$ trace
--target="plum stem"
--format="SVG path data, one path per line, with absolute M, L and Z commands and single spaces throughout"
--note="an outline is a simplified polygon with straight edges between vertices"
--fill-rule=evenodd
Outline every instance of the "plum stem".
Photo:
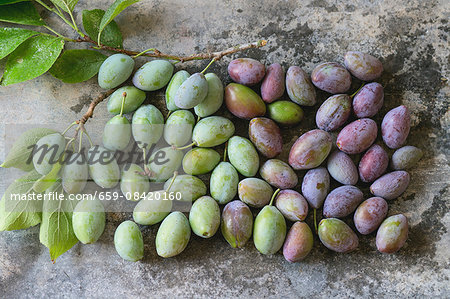
M 164 191 L 169 192 L 178 174 L 178 173 L 179 172 L 175 171 L 171 181 L 168 187 L 168 188 Z
M 127 95 L 127 93 L 125 92 L 123 92 L 122 97 L 121 108 L 119 116 L 122 117 L 124 108 L 125 99 Z
M 78 153 L 80 153 L 82 148 L 82 138 L 84 133 L 85 132 L 81 131 L 79 139 L 79 144 Z
M 314 224 L 316 235 L 318 232 L 317 221 L 316 216 L 317 212 L 316 214 L 317 209 L 315 207 L 313 211 L 314 219 Z
M 174 111 L 169 111 L 166 117 L 166 121 L 172 113 Z
M 64 136 L 68 131 L 69 130 L 78 123 L 76 122 L 74 122 L 70 124 L 61 134 Z
M 226 142 L 224 150 L 223 158 L 223 162 L 226 162 L 227 158 L 227 152 L 228 142 Z
M 272 206 L 273 202 L 273 201 L 277 195 L 281 190 L 279 189 L 277 189 L 273 194 L 269 204 L 269 206 Z
M 156 49 L 154 48 L 150 48 L 148 49 L 143 51 L 133 56 L 132 58 L 136 58 L 150 51 L 154 52 Z
M 143 160 L 144 172 L 146 173 L 150 172 L 147 170 L 149 170 L 147 166 L 147 162 L 146 151 L 145 146 L 143 149 L 142 147 L 143 155 Z
M 179 150 L 183 150 L 187 148 L 191 147 L 195 145 L 195 142 L 192 143 L 182 147 L 176 147 L 175 149 Z
M 201 72 L 201 74 L 205 74 L 203 73 L 214 63 L 216 59 L 214 57 L 210 62 Z
M 84 127 L 83 126 L 82 132 L 84 132 L 84 136 L 85 134 L 87 138 L 91 148 L 93 146 L 93 144 L 92 140 L 90 136 Z
M 361 83 L 363 84 L 351 95 L 350 94 L 350 98 L 352 98 L 361 90 L 364 85 L 365 87 L 365 83 Z
M 64 153 L 65 152 L 66 152 L 70 145 L 71 144 L 77 139 L 74 137 L 73 137 L 69 139 L 65 147 Z

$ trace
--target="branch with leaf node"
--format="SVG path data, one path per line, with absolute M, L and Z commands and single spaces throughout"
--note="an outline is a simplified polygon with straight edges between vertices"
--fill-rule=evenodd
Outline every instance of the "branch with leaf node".
M 186 56 L 180 56 L 171 54 L 167 54 L 162 52 L 157 49 L 153 48 L 140 52 L 111 47 L 106 45 L 101 45 L 97 42 L 93 40 L 88 36 L 75 40 L 78 42 L 85 42 L 94 44 L 96 48 L 108 51 L 116 52 L 124 54 L 135 57 L 142 56 L 172 60 L 181 62 L 185 62 L 195 60 L 215 59 L 215 61 L 220 60 L 223 56 L 230 55 L 242 51 L 253 48 L 257 48 L 265 46 L 268 42 L 265 40 L 260 40 L 255 42 L 234 46 L 222 51 L 203 53 L 199 53 Z

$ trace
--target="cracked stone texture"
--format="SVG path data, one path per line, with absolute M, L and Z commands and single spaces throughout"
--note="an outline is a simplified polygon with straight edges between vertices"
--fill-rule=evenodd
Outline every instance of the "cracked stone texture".
M 193 235 L 187 250 L 175 258 L 163 259 L 157 256 L 154 243 L 157 227 L 142 227 L 145 245 L 145 258 L 136 264 L 124 261 L 116 254 L 113 244 L 113 232 L 120 222 L 131 217 L 130 213 L 108 214 L 105 232 L 95 245 L 78 244 L 52 264 L 47 249 L 39 243 L 39 226 L 21 231 L 0 233 L 0 288 L 2 297 L 132 297 L 193 297 L 254 297 L 271 296 L 292 298 L 303 297 L 363 296 L 392 297 L 449 297 L 449 222 L 449 141 L 450 123 L 449 100 L 449 28 L 450 4 L 447 0 L 349 1 L 315 0 L 311 1 L 245 1 L 155 0 L 135 4 L 116 18 L 124 36 L 124 48 L 141 50 L 154 46 L 165 52 L 184 54 L 215 50 L 264 38 L 269 41 L 266 47 L 225 58 L 212 66 L 210 70 L 219 74 L 225 83 L 231 82 L 226 73 L 227 62 L 238 56 L 250 56 L 265 63 L 280 62 L 286 68 L 291 65 L 299 65 L 309 73 L 318 62 L 329 61 L 342 62 L 346 50 L 359 50 L 373 54 L 382 60 L 385 70 L 379 81 L 385 86 L 385 105 L 375 118 L 378 123 L 387 111 L 401 104 L 408 106 L 412 114 L 412 129 L 407 143 L 422 148 L 426 155 L 410 173 L 412 178 L 409 188 L 400 198 L 389 202 L 389 215 L 404 213 L 410 221 L 410 235 L 404 248 L 395 255 L 377 253 L 374 234 L 360 237 L 360 246 L 354 253 L 338 254 L 326 249 L 315 236 L 314 250 L 304 262 L 293 264 L 286 262 L 281 254 L 266 256 L 259 254 L 250 241 L 242 250 L 232 249 L 219 233 L 207 241 Z M 81 116 L 93 96 L 100 92 L 95 79 L 79 84 L 63 84 L 48 74 L 24 83 L 0 88 L 0 103 L 2 107 L 0 158 L 5 156 L 7 124 L 58 124 L 62 127 Z M 316 107 L 305 109 L 305 120 L 298 127 L 282 130 L 285 143 L 282 159 L 286 158 L 289 148 L 298 136 L 314 126 Z M 87 128 L 97 139 L 109 117 L 105 102 L 95 109 L 95 118 L 89 121 Z M 81 1 L 75 10 L 76 19 L 80 22 L 82 9 L 106 8 L 110 1 Z M 3 168 L 0 172 L 2 192 L 21 172 Z M 151 92 L 146 100 L 165 111 L 162 92 Z M 203 61 L 176 65 L 191 72 L 200 71 L 208 62 Z M 63 28 L 62 23 L 44 11 L 40 12 L 52 27 Z M 238 134 L 246 135 L 247 121 L 237 120 Z M 318 92 L 319 102 L 326 100 L 326 93 Z M 60 29 L 65 34 L 76 37 L 71 31 Z M 137 67 L 144 63 L 145 58 L 138 58 Z M 352 91 L 358 87 L 359 82 L 353 82 Z M 368 188 L 364 185 L 365 196 L 369 197 Z M 218 114 L 231 116 L 223 109 Z M 310 216 L 306 223 L 313 225 Z M 305 172 L 298 172 L 300 179 Z

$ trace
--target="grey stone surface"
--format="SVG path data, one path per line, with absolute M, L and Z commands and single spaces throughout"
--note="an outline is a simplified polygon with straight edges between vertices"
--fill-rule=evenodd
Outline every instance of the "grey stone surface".
M 360 238 L 359 250 L 349 254 L 337 254 L 327 250 L 316 237 L 312 254 L 303 263 L 289 264 L 280 253 L 273 256 L 264 256 L 258 253 L 251 242 L 242 250 L 231 249 L 219 233 L 209 241 L 193 236 L 186 251 L 174 258 L 162 259 L 156 255 L 154 240 L 157 227 L 143 227 L 145 259 L 136 263 L 124 262 L 116 253 L 112 242 L 115 229 L 120 222 L 131 217 L 130 213 L 108 214 L 106 231 L 97 244 L 91 245 L 78 244 L 52 264 L 47 249 L 39 243 L 39 227 L 18 231 L 0 233 L 0 297 L 173 297 L 258 297 L 269 296 L 293 298 L 314 296 L 319 297 L 347 296 L 352 297 L 449 297 L 450 222 L 449 205 L 449 141 L 450 123 L 449 100 L 449 26 L 450 6 L 447 0 L 347 1 L 320 0 L 308 1 L 291 1 L 253 0 L 245 1 L 157 0 L 134 4 L 116 19 L 125 37 L 125 48 L 140 50 L 152 47 L 171 53 L 188 54 L 206 50 L 223 49 L 233 45 L 265 38 L 270 42 L 265 48 L 233 56 L 247 56 L 259 59 L 264 63 L 281 62 L 286 69 L 290 65 L 300 65 L 310 72 L 317 63 L 325 61 L 342 61 L 346 50 L 361 50 L 381 58 L 386 70 L 379 81 L 385 86 L 385 105 L 376 120 L 398 104 L 408 105 L 412 114 L 412 129 L 407 143 L 422 148 L 426 155 L 411 172 L 411 185 L 400 198 L 389 202 L 389 214 L 406 213 L 410 223 L 410 235 L 405 247 L 397 254 L 387 255 L 376 252 L 374 234 Z M 5 137 L 7 124 L 59 124 L 63 127 L 83 114 L 92 97 L 100 92 L 95 79 L 79 84 L 63 84 L 48 74 L 31 81 L 0 88 L 0 104 L 2 108 L 0 158 L 5 156 Z M 305 120 L 298 127 L 282 130 L 285 144 L 284 159 L 294 139 L 314 126 L 314 114 L 318 106 L 305 109 Z M 107 119 L 106 103 L 101 103 L 87 126 L 92 135 L 99 136 Z M 82 9 L 106 8 L 110 0 L 81 1 L 75 10 L 76 19 L 80 22 Z M 226 66 L 233 57 L 227 57 L 210 67 L 227 83 Z M 0 175 L 2 191 L 20 172 L 1 168 Z M 150 93 L 147 102 L 164 109 L 162 92 Z M 177 66 L 192 72 L 201 70 L 208 62 L 202 61 Z M 42 10 L 42 15 L 54 27 L 61 28 L 62 24 Z M 246 121 L 236 121 L 242 134 L 246 134 Z M 319 92 L 320 102 L 326 98 L 326 94 Z M 61 30 L 66 34 L 75 37 L 70 30 Z M 145 62 L 143 58 L 138 60 L 138 66 Z M 363 190 L 368 197 L 368 187 Z M 312 225 L 311 217 L 306 221 Z

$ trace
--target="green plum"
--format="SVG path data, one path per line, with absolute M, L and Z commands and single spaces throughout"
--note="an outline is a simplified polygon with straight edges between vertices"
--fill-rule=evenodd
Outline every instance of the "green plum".
M 265 254 L 273 254 L 280 250 L 283 245 L 285 238 L 287 229 L 285 220 L 283 216 L 279 210 L 275 206 L 268 205 L 263 208 L 258 214 L 255 219 L 254 226 L 253 238 L 255 246 L 260 253 Z
M 225 142 L 233 135 L 235 131 L 235 127 L 233 123 L 228 119 L 223 117 L 217 116 L 211 116 L 200 120 L 195 126 L 193 131 L 192 138 L 194 144 L 200 147 L 212 147 L 217 146 Z
M 177 91 L 181 85 L 186 79 L 190 77 L 190 75 L 187 71 L 183 70 L 180 70 L 173 75 L 167 87 L 165 95 L 166 101 L 166 106 L 169 111 L 174 111 L 179 109 L 181 108 L 177 107 L 174 101 L 174 98 Z
M 115 54 L 110 56 L 104 61 L 100 67 L 98 75 L 98 83 L 102 89 L 110 89 L 114 88 L 118 86 L 127 80 L 130 76 L 133 70 L 135 64 L 134 60 L 130 57 L 126 55 L 122 54 Z
M 123 94 L 126 93 L 126 96 L 123 109 L 123 114 L 131 113 L 137 109 L 145 101 L 146 95 L 144 91 L 140 90 L 133 86 L 125 86 L 118 89 L 110 96 L 108 100 L 107 107 L 108 111 L 112 114 L 120 114 L 122 105 Z
M 123 221 L 117 228 L 114 235 L 114 244 L 117 252 L 124 260 L 135 262 L 143 258 L 144 250 L 144 246 L 142 234 L 137 224 L 131 221 Z
M 304 114 L 303 109 L 297 104 L 293 102 L 289 101 L 284 101 L 280 100 L 282 101 L 277 101 L 272 103 L 268 105 L 268 114 L 270 118 L 281 125 L 286 126 L 291 126 L 300 123 L 303 118 Z
M 167 143 L 176 147 L 180 147 L 184 145 L 190 141 L 192 136 L 192 132 L 195 124 L 195 118 L 193 114 L 188 110 L 178 110 L 169 115 L 164 128 L 164 138 Z
M 394 253 L 401 249 L 405 243 L 408 237 L 408 221 L 406 217 L 402 214 L 396 214 L 398 215 L 391 216 L 385 219 L 382 223 L 377 232 L 376 239 L 376 244 L 377 248 L 380 252 L 387 253 Z
M 308 204 L 305 198 L 301 194 L 294 190 L 286 189 L 287 190 L 282 190 L 276 195 L 275 205 L 287 220 L 294 221 L 304 221 L 308 214 Z
M 203 181 L 196 177 L 191 175 L 177 175 L 171 187 L 170 192 L 177 193 L 181 193 L 181 201 L 194 201 L 200 197 L 206 194 L 207 190 L 206 186 Z M 169 178 L 164 185 L 164 189 L 168 189 L 172 181 L 172 178 Z
M 231 163 L 227 162 L 221 162 L 213 171 L 211 175 L 210 182 L 210 192 L 212 197 L 220 204 L 225 204 L 229 202 L 234 199 L 237 193 L 238 186 L 239 180 L 238 173 Z
M 183 109 L 189 109 L 193 108 L 204 101 L 207 95 L 208 91 L 208 83 L 205 77 L 202 73 L 195 73 L 185 80 L 178 89 L 175 95 L 174 100 L 175 105 Z
M 261 179 L 257 178 L 246 178 L 239 182 L 238 189 L 239 198 L 245 203 L 252 207 L 260 208 L 269 203 L 273 193 L 273 189 L 268 183 Z
M 171 147 L 165 147 L 154 151 L 150 158 L 148 167 L 151 172 L 151 181 L 159 182 L 163 182 L 170 178 L 173 174 L 173 173 L 179 169 L 182 163 L 183 157 L 183 152 L 180 150 L 174 149 Z
M 170 213 L 173 204 L 172 200 L 168 200 L 169 196 L 165 190 L 148 193 L 146 197 L 137 203 L 133 211 L 133 218 L 136 223 L 143 225 L 153 225 L 163 221 L 166 216 Z
M 88 244 L 95 243 L 100 237 L 103 233 L 105 226 L 105 211 L 103 206 L 101 202 L 97 199 L 92 200 L 83 200 L 78 203 L 75 208 L 72 215 L 72 220 L 73 230 L 78 240 L 84 244 Z
M 182 163 L 184 172 L 191 175 L 199 175 L 208 173 L 213 170 L 220 160 L 220 156 L 215 150 L 208 148 L 193 148 L 185 154 Z
M 194 202 L 189 213 L 189 222 L 191 226 L 193 232 L 198 236 L 205 238 L 209 238 L 213 236 L 217 231 L 219 227 L 220 223 L 220 210 L 219 206 L 215 200 L 209 196 L 202 196 Z
M 163 88 L 168 83 L 172 76 L 174 68 L 173 64 L 166 60 L 153 60 L 145 64 L 135 72 L 133 79 L 133 84 L 138 88 L 145 91 L 154 91 Z
M 149 149 L 152 145 L 157 143 L 161 137 L 163 133 L 164 125 L 164 118 L 160 110 L 153 105 L 149 104 L 140 107 L 134 114 L 132 120 L 132 133 L 137 145 L 141 148 Z
M 63 166 L 61 174 L 62 181 L 62 185 L 65 192 L 72 194 L 74 194 L 82 192 L 86 186 L 89 173 L 87 162 L 85 157 L 80 153 L 76 153 L 75 159 L 71 158 L 70 162 Z
M 273 186 L 280 189 L 286 189 L 293 188 L 297 185 L 298 181 L 298 176 L 288 164 L 278 159 L 269 159 L 261 166 L 260 173 L 261 177 L 267 182 Z
M 391 165 L 394 170 L 403 170 L 412 168 L 416 164 L 417 164 L 422 157 L 424 152 L 420 149 L 416 147 L 412 146 L 405 146 L 396 150 L 392 156 L 391 163 Z
M 150 183 L 147 177 L 142 173 L 144 172 L 142 168 L 136 164 L 132 163 L 127 170 L 123 169 L 121 176 L 120 188 L 122 192 L 126 199 L 130 200 L 137 201 L 144 197 L 150 189 Z
M 238 172 L 247 177 L 251 177 L 255 176 L 258 171 L 259 167 L 259 157 L 257 152 L 254 146 L 251 141 L 243 137 L 238 136 L 234 136 L 229 139 L 227 148 L 228 158 L 232 165 L 236 168 Z
M 117 162 L 112 152 L 100 146 L 94 146 L 89 149 L 88 153 L 88 157 L 89 171 L 91 177 L 96 184 L 103 188 L 112 188 L 116 186 L 120 179 L 120 170 Z
M 208 84 L 208 92 L 205 99 L 199 104 L 194 107 L 195 114 L 201 117 L 206 117 L 211 115 L 218 111 L 223 104 L 224 90 L 223 84 L 217 75 L 213 73 L 206 73 L 205 77 Z
M 116 115 L 107 122 L 104 128 L 103 137 L 103 143 L 104 147 L 108 149 L 113 151 L 117 150 L 122 151 L 127 147 L 130 142 L 131 136 L 131 128 L 130 123 L 127 118 L 121 115 Z
M 161 224 L 159 228 L 157 233 L 155 242 L 157 253 L 160 256 L 166 258 L 175 256 L 181 253 L 187 246 L 190 239 L 191 231 L 189 222 L 185 215 L 181 212 L 175 211 L 168 215 Z
M 65 149 L 66 142 L 64 137 L 59 133 L 54 133 L 43 137 L 36 142 L 35 147 L 32 152 L 33 156 L 32 158 L 34 167 L 39 174 L 44 175 L 48 174 L 52 170 L 53 166 L 58 160 Z

